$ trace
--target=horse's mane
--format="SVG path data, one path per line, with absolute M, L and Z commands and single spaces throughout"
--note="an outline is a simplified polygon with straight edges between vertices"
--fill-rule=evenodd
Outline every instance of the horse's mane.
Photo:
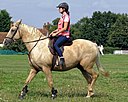
M 42 34 L 39 30 L 38 28 L 31 26 L 30 26 L 26 24 L 21 24 L 21 26 L 25 28 L 29 33 L 33 35 L 36 34 L 36 35 L 39 34 L 39 35 Z

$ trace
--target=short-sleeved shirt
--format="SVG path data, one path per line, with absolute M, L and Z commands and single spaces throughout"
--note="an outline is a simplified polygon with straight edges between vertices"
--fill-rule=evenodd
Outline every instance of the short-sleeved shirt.
M 60 19 L 58 23 L 58 30 L 61 30 L 63 27 L 64 26 L 64 22 L 68 22 L 69 23 L 68 26 L 67 30 L 59 34 L 60 35 L 62 35 L 68 37 L 70 36 L 70 17 L 65 11 L 64 13 Z

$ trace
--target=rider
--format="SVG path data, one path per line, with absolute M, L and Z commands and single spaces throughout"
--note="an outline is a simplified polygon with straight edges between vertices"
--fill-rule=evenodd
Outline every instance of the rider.
M 70 36 L 70 19 L 69 10 L 68 12 L 69 7 L 67 3 L 65 2 L 61 3 L 56 7 L 59 8 L 59 13 L 63 14 L 62 15 L 58 23 L 58 28 L 51 33 L 50 36 L 54 36 L 52 37 L 57 36 L 58 36 L 58 37 L 54 44 L 54 47 L 57 52 L 58 55 L 60 59 L 60 63 L 59 63 L 62 68 L 63 68 L 64 64 L 65 66 L 65 62 L 61 49 L 60 48 L 63 44 L 69 40 Z

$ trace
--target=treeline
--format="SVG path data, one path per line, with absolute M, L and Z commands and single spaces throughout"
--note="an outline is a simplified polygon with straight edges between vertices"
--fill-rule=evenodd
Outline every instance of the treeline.
M 73 39 L 80 39 L 78 38 L 87 39 L 97 43 L 99 45 L 101 44 L 105 46 L 106 47 L 118 47 L 120 49 L 127 49 L 128 47 L 128 15 L 126 14 L 117 14 L 110 12 L 112 11 L 104 12 L 102 12 L 98 11 L 94 12 L 91 18 L 85 17 L 84 17 L 77 22 L 78 23 L 72 24 L 71 25 L 71 34 Z M 53 20 L 52 24 L 50 26 L 50 31 L 57 28 L 57 23 L 59 19 L 58 17 L 57 19 Z
M 95 12 L 94 12 L 91 18 L 87 17 L 84 17 L 80 19 L 77 23 L 73 24 L 71 24 L 71 34 L 73 39 L 78 39 L 82 38 L 83 39 L 87 39 L 97 43 L 99 45 L 101 44 L 105 46 L 105 47 L 109 47 L 116 48 L 114 47 L 121 49 L 128 49 L 128 15 L 126 14 L 117 14 L 110 12 L 112 11 L 104 12 L 97 11 Z M 1 32 L 6 31 L 8 31 L 10 27 L 11 19 L 10 15 L 9 14 L 6 10 L 0 10 L 0 30 Z M 50 32 L 57 28 L 57 25 L 59 18 L 54 19 L 50 25 L 48 25 L 49 27 Z M 23 49 L 22 46 L 21 48 Z M 16 46 L 15 47 L 16 49 Z M 14 48 L 13 49 L 14 51 Z
M 117 47 L 121 49 L 127 49 L 128 47 L 128 15 L 126 14 L 116 14 L 109 11 L 110 12 L 104 12 L 96 11 L 98 12 L 94 12 L 92 18 L 85 17 L 79 20 L 77 23 L 72 25 L 71 30 L 72 35 L 74 39 L 81 38 L 90 40 L 96 42 L 97 44 L 101 44 L 107 47 L 107 46 L 112 47 Z

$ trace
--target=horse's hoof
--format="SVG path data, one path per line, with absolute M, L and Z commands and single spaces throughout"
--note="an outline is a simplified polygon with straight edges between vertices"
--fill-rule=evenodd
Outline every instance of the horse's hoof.
M 21 100 L 23 100 L 25 98 L 22 96 L 20 94 L 18 98 Z
M 86 98 L 90 98 L 90 96 L 86 96 Z
M 58 96 L 53 94 L 52 94 L 51 98 L 54 99 Z
M 56 91 L 53 87 L 52 89 L 51 93 L 52 91 L 52 97 L 51 95 L 52 99 L 55 99 L 57 96 L 57 92 L 58 94 L 57 89 Z
M 88 98 L 89 98 L 93 96 L 95 94 L 92 92 L 90 93 L 88 93 L 90 94 L 85 97 Z
M 22 90 L 21 93 L 20 93 L 18 98 L 22 100 L 22 98 L 23 100 L 28 91 L 27 87 L 29 86 L 25 86 Z
M 26 94 L 27 93 L 22 91 L 19 95 L 18 99 L 19 98 L 21 100 L 23 100 Z

